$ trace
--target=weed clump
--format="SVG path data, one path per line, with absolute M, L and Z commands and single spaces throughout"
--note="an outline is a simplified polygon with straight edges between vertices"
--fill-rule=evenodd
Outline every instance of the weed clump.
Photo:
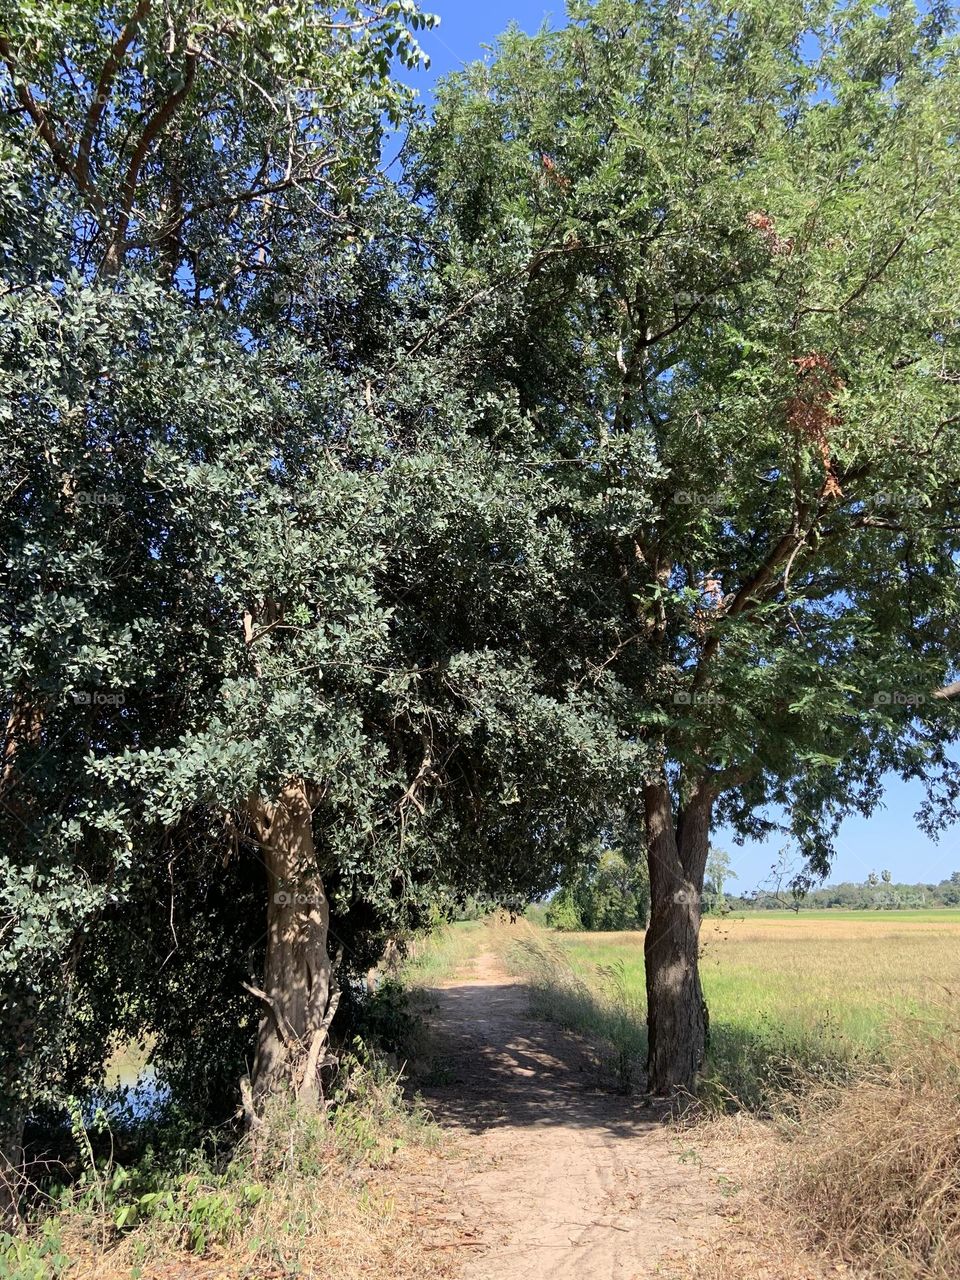
M 197 1151 L 185 1154 L 178 1167 L 146 1157 L 130 1169 L 111 1161 L 98 1165 L 87 1140 L 88 1166 L 67 1186 L 52 1191 L 45 1210 L 19 1234 L 0 1233 L 0 1274 L 27 1280 L 54 1280 L 61 1275 L 104 1274 L 107 1256 L 126 1274 L 164 1275 L 175 1261 L 189 1254 L 223 1262 L 223 1275 L 309 1275 L 319 1280 L 350 1274 L 386 1273 L 405 1278 L 427 1274 L 418 1255 L 422 1231 L 403 1177 L 439 1145 L 439 1132 L 420 1106 L 404 1098 L 399 1073 L 357 1042 L 341 1058 L 337 1077 L 324 1107 L 307 1109 L 285 1095 L 271 1099 L 257 1128 L 240 1139 L 227 1156 L 210 1158 Z

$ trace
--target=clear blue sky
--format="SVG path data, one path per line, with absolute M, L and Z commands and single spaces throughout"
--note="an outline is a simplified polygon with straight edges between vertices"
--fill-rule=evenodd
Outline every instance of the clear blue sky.
M 546 19 L 551 26 L 561 26 L 565 18 L 564 3 L 558 3 L 548 6 L 527 0 L 423 0 L 420 7 L 441 17 L 440 26 L 431 31 L 419 34 L 420 43 L 432 61 L 429 71 L 410 80 L 420 86 L 425 97 L 429 97 L 430 87 L 435 79 L 464 64 L 484 56 L 483 44 L 489 45 L 514 20 L 527 32 L 535 32 Z
M 882 809 L 870 819 L 850 818 L 842 827 L 831 881 L 864 879 L 870 870 L 890 869 L 895 880 L 910 882 L 938 882 L 960 867 L 960 825 L 946 831 L 937 845 L 917 829 L 914 816 L 923 798 L 921 785 L 890 778 Z M 430 71 L 411 74 L 408 79 L 429 103 L 432 87 L 438 78 L 466 63 L 485 56 L 483 45 L 489 45 L 514 20 L 526 31 L 535 32 L 545 20 L 551 25 L 561 25 L 564 20 L 564 4 L 545 5 L 529 0 L 423 0 L 422 8 L 440 15 L 440 27 L 421 34 L 421 44 L 431 60 Z M 763 844 L 752 843 L 740 849 L 725 832 L 719 831 L 714 842 L 730 852 L 738 880 L 729 887 L 736 891 L 746 891 L 768 881 L 772 866 L 779 861 L 783 842 L 775 839 Z

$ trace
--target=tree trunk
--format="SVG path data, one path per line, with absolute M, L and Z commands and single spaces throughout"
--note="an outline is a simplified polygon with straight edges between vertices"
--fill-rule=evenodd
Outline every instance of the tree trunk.
M 328 1048 L 328 1030 L 340 999 L 334 966 L 328 953 L 329 909 L 316 859 L 312 830 L 311 787 L 301 779 L 289 780 L 274 803 L 255 797 L 250 807 L 268 874 L 267 929 L 263 989 L 248 988 L 264 1004 L 251 1078 L 242 1084 L 248 1121 L 254 1124 L 268 1097 L 285 1089 L 305 1103 L 316 1103 L 321 1097 L 320 1069 L 331 1060 Z
M 4 1105 L 4 1113 L 0 1118 L 0 1228 L 7 1227 L 18 1220 L 19 1192 L 23 1169 L 24 1153 L 23 1142 L 25 1118 L 22 1108 L 12 1101 Z
M 702 991 L 698 967 L 701 898 L 707 856 L 712 795 L 706 785 L 701 785 L 681 811 L 675 827 L 670 788 L 665 779 L 648 785 L 644 792 L 651 906 L 649 923 L 644 940 L 646 977 L 648 1042 L 647 1085 L 649 1092 L 667 1097 L 683 1091 L 692 1092 L 706 1053 L 707 1010 Z

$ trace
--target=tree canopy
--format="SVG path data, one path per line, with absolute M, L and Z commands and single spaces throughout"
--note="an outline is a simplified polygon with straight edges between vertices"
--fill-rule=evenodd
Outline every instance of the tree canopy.
M 464 366 L 464 349 L 422 351 L 444 303 L 425 247 L 424 210 L 376 176 L 372 163 L 385 116 L 405 102 L 380 62 L 398 49 L 416 55 L 401 21 L 421 21 L 409 5 L 357 10 L 345 26 L 316 6 L 286 6 L 278 53 L 238 7 L 175 10 L 175 33 L 149 14 L 119 32 L 96 6 L 79 5 L 55 28 L 43 7 L 7 37 L 13 166 L 1 215 L 13 265 L 1 300 L 10 446 L 4 453 L 6 584 L 3 625 L 5 699 L 4 1056 L 12 1145 L 25 1108 L 95 1086 L 114 1041 L 152 1030 L 155 1061 L 182 1105 L 204 1118 L 232 1110 L 255 1022 L 261 1023 L 252 1074 L 264 1090 L 287 1080 L 309 1093 L 338 1001 L 391 936 L 415 928 L 438 898 L 480 893 L 514 904 L 546 891 L 599 823 L 622 762 L 630 756 L 595 689 L 578 687 L 542 640 L 579 570 L 540 474 L 503 464 L 475 434 L 478 405 L 491 422 L 519 423 L 513 395 Z M 312 102 L 291 125 L 297 149 L 287 181 L 274 183 L 278 117 L 261 120 L 265 97 L 283 102 L 321 80 L 325 58 L 350 80 L 350 112 Z M 126 211 L 123 184 L 136 151 L 129 120 L 139 120 L 151 146 L 142 186 Z M 210 134 L 213 98 L 239 129 L 235 162 Z M 195 80 L 176 111 L 172 64 L 197 47 Z M 75 87 L 79 77 L 111 100 L 91 126 Z M 70 158 L 35 120 L 39 108 L 75 143 Z M 249 201 L 234 196 L 258 146 L 263 151 Z M 195 199 L 206 187 L 230 194 L 215 211 Z M 316 46 L 300 47 L 301 21 L 316 22 Z M 77 168 L 97 187 L 94 209 Z M 302 121 L 321 121 L 308 147 Z M 330 174 L 350 177 L 349 201 Z
M 930 828 L 955 816 L 957 704 L 929 698 L 957 654 L 958 81 L 956 24 L 944 6 L 783 3 L 573 1 L 561 30 L 505 34 L 491 60 L 448 78 L 431 118 L 415 117 L 391 66 L 417 63 L 424 17 L 408 0 L 378 5 L 207 0 L 131 8 L 38 0 L 0 8 L 2 326 L 3 652 L 3 1146 L 15 1159 L 28 1097 L 51 1102 L 96 1084 L 112 1041 L 151 1028 L 157 1062 L 199 1116 L 232 1111 L 246 1061 L 248 1122 L 273 1088 L 315 1093 L 336 1011 L 387 938 L 424 922 L 438 899 L 474 894 L 518 904 L 570 879 L 618 811 L 642 821 L 652 900 L 646 946 L 652 1088 L 689 1087 L 704 1057 L 706 1022 L 697 969 L 697 933 L 711 825 L 721 817 L 745 837 L 770 830 L 781 807 L 814 875 L 825 872 L 842 815 L 873 810 L 887 769 L 928 783 Z M 407 129 L 401 176 L 391 183 L 376 168 L 389 122 Z

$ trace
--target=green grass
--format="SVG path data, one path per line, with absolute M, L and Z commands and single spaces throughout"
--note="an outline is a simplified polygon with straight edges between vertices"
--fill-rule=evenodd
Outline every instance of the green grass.
M 903 1019 L 937 1018 L 938 1007 L 960 990 L 960 912 L 938 911 L 890 912 L 784 911 L 705 919 L 701 936 L 703 985 L 710 1012 L 710 1053 L 704 1089 L 709 1097 L 762 1111 L 791 1091 L 856 1075 L 867 1063 L 884 1061 Z M 538 1010 L 566 1024 L 603 1037 L 634 1057 L 641 1053 L 644 1000 L 643 933 L 556 935 L 528 927 L 526 948 L 511 953 L 514 965 L 535 987 Z
M 442 924 L 428 937 L 416 941 L 404 966 L 403 977 L 407 984 L 416 987 L 428 987 L 450 979 L 485 947 L 486 925 L 484 921 L 466 921 Z

